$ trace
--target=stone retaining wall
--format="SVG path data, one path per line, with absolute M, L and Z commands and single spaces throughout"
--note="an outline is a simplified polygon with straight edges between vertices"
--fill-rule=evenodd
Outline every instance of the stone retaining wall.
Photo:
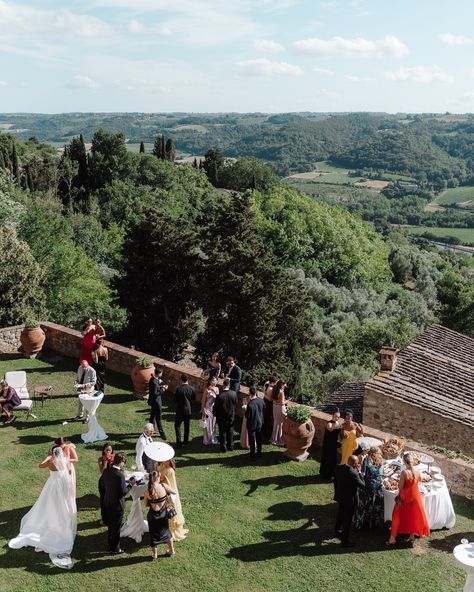
M 20 340 L 20 335 L 25 325 L 19 325 L 17 326 L 9 327 L 0 329 L 0 352 L 5 353 L 13 352 L 18 351 L 21 345 Z
M 199 399 L 207 382 L 202 379 L 198 370 L 193 370 L 148 354 L 107 341 L 109 352 L 108 368 L 122 374 L 130 375 L 136 359 L 143 356 L 152 358 L 155 363 L 163 368 L 165 380 L 170 383 L 170 389 L 174 389 L 180 384 L 180 376 L 183 372 L 188 375 L 190 384 L 195 388 Z M 459 459 L 451 459 L 440 454 L 434 453 L 418 442 L 406 441 L 407 449 L 426 453 L 434 457 L 436 465 L 440 467 L 447 480 L 452 493 L 474 500 L 474 465 Z M 77 331 L 49 322 L 42 322 L 41 326 L 46 335 L 45 348 L 61 355 L 78 359 L 81 351 L 81 334 Z M 312 421 L 315 427 L 314 446 L 321 447 L 326 424 L 331 416 L 327 414 L 310 408 Z M 23 326 L 0 329 L 0 339 L 10 344 L 12 352 L 19 348 L 19 335 Z M 398 434 L 391 434 L 364 425 L 365 435 L 384 440 L 396 435 L 400 436 L 404 435 L 403 425 L 397 428 Z M 243 386 L 241 390 L 242 396 L 246 396 L 248 389 Z M 447 444 L 446 448 L 453 448 Z M 130 382 L 130 391 L 132 386 Z
M 129 375 L 136 364 L 136 359 L 140 357 L 147 357 L 152 359 L 154 363 L 163 369 L 164 380 L 169 383 L 170 390 L 176 389 L 181 383 L 180 377 L 184 372 L 189 378 L 189 382 L 195 389 L 199 401 L 206 385 L 206 381 L 201 376 L 201 371 L 188 368 L 180 365 L 140 351 L 122 346 L 106 340 L 109 356 L 107 363 L 107 368 L 116 372 Z M 42 322 L 41 326 L 46 335 L 45 348 L 61 355 L 79 359 L 81 348 L 81 342 L 82 336 L 80 332 L 49 322 Z M 241 387 L 241 399 L 247 395 L 249 390 L 245 387 Z

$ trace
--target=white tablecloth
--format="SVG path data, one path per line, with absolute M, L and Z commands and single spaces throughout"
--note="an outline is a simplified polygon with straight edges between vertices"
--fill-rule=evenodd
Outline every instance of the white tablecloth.
M 121 537 L 129 537 L 134 539 L 137 543 L 141 542 L 144 533 L 148 531 L 148 524 L 146 520 L 144 520 L 141 502 L 141 498 L 144 494 L 147 484 L 146 482 L 144 484 L 133 486 L 129 491 L 127 495 L 133 499 L 131 509 L 126 521 L 121 528 Z
M 84 394 L 80 394 L 79 397 L 88 413 L 89 418 L 88 425 L 88 432 L 81 435 L 82 440 L 87 443 L 104 440 L 108 437 L 106 433 L 100 425 L 97 419 L 96 414 L 98 408 L 103 398 L 104 394 L 99 395 L 98 397 Z
M 441 487 L 432 487 L 431 491 L 426 494 L 421 494 L 421 496 L 428 521 L 431 530 L 437 530 L 443 528 L 451 528 L 455 525 L 456 519 L 449 492 L 445 481 Z M 386 489 L 384 492 L 384 517 L 385 521 L 391 521 L 393 509 L 395 504 L 395 499 L 398 494 L 398 490 L 391 491 Z
M 464 592 L 474 592 L 474 543 L 470 543 L 466 544 L 461 544 L 456 546 L 453 551 L 453 554 L 455 558 L 467 572 L 467 576 L 464 588 Z

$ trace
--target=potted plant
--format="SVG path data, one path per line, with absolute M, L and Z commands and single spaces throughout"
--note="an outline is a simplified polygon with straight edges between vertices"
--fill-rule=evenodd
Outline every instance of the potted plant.
M 34 319 L 26 319 L 25 326 L 20 335 L 20 341 L 26 357 L 35 358 L 42 348 L 46 338 L 44 331 L 42 330 L 38 321 Z
M 311 445 L 314 436 L 315 430 L 311 417 L 311 411 L 306 407 L 299 405 L 292 405 L 288 407 L 287 415 L 284 420 L 283 425 L 283 439 L 287 448 L 285 455 L 294 460 L 303 461 L 307 459 L 310 454 L 306 451 Z
M 134 396 L 138 398 L 146 398 L 148 395 L 148 384 L 154 370 L 153 360 L 150 358 L 142 356 L 137 358 L 135 366 L 132 370 L 131 375 Z

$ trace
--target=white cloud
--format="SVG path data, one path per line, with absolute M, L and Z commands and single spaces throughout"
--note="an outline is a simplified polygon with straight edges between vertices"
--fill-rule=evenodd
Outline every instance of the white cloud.
M 443 33 L 439 36 L 442 42 L 448 45 L 458 45 L 456 46 L 470 45 L 474 43 L 474 39 L 463 35 L 458 35 L 450 33 Z
M 385 73 L 385 77 L 390 80 L 397 81 L 408 81 L 426 84 L 437 82 L 438 83 L 451 83 L 455 80 L 450 74 L 446 73 L 443 69 L 436 65 L 430 65 L 432 66 L 402 67 L 395 71 Z
M 373 81 L 373 78 L 369 77 L 354 75 L 347 75 L 346 74 L 345 79 L 351 82 L 357 82 L 355 83 L 362 82 L 369 82 Z
M 173 32 L 169 27 L 165 26 L 160 26 L 158 30 L 158 33 L 163 36 L 167 37 L 172 36 Z
M 290 64 L 285 62 L 279 62 L 271 61 L 265 58 L 261 58 L 257 59 L 241 61 L 236 63 L 237 72 L 240 76 L 270 78 L 280 76 L 298 76 L 303 74 L 303 70 L 299 66 Z
M 8 86 L 8 83 L 6 81 L 2 80 L 0 80 L 0 86 Z
M 96 89 L 100 86 L 98 82 L 91 78 L 87 76 L 81 75 L 76 75 L 65 85 L 69 88 L 76 89 Z
M 459 103 L 469 103 L 474 102 L 474 92 L 466 92 L 458 98 L 456 102 Z
M 146 27 L 140 22 L 135 19 L 132 19 L 129 23 L 127 29 L 128 27 L 128 31 L 134 34 L 142 33 L 142 32 L 146 31 Z
M 406 56 L 409 52 L 408 47 L 399 39 L 392 35 L 387 35 L 381 39 L 373 41 L 358 37 L 353 39 L 349 39 L 337 36 L 327 40 L 319 38 L 310 38 L 294 42 L 293 46 L 298 53 L 306 54 L 321 57 L 352 57 L 375 58 L 389 57 L 398 58 Z
M 318 67 L 314 67 L 313 69 L 315 73 L 325 76 L 329 76 L 332 77 L 335 75 L 333 71 L 331 69 Z
M 0 0 L 0 26 L 2 30 L 2 39 L 16 35 L 43 36 L 51 37 L 60 34 L 80 38 L 93 38 L 108 35 L 112 32 L 112 28 L 105 22 L 93 16 L 77 14 L 65 9 L 57 11 L 39 10 L 30 6 L 15 4 Z
M 254 46 L 257 51 L 264 53 L 278 53 L 284 51 L 284 46 L 279 43 L 272 40 L 264 40 L 263 39 L 255 41 Z

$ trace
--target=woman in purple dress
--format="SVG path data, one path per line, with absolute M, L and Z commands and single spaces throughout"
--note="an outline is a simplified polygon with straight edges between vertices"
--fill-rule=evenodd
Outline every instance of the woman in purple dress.
M 0 404 L 0 414 L 6 415 L 6 419 L 4 423 L 7 424 L 11 423 L 14 419 L 12 412 L 15 407 L 21 404 L 21 400 L 19 396 L 14 388 L 9 386 L 5 379 L 0 382 L 1 393 Z

